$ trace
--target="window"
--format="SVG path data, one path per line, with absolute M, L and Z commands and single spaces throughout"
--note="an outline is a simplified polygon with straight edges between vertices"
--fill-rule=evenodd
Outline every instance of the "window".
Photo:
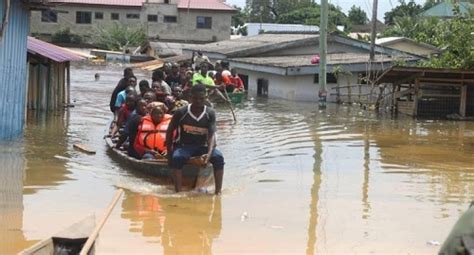
M 101 12 L 95 12 L 95 19 L 99 19 L 102 20 L 103 18 L 103 13 Z
M 212 17 L 197 16 L 197 28 L 206 29 L 211 29 L 212 27 Z
M 177 21 L 177 16 L 164 16 L 164 23 L 176 23 Z
M 83 12 L 80 11 L 76 12 L 76 23 L 79 24 L 91 24 L 92 14 L 91 12 Z
M 41 13 L 41 20 L 42 22 L 46 22 L 57 23 L 57 13 L 55 11 L 47 10 L 42 10 Z
M 158 15 L 148 15 L 148 22 L 157 22 L 158 20 Z
M 169 4 L 171 2 L 168 0 L 164 0 L 165 5 L 166 4 Z
M 117 13 L 111 13 L 111 20 L 119 20 L 119 14 Z
M 268 80 L 263 78 L 259 78 L 258 80 L 257 78 L 257 95 L 260 96 L 266 97 L 268 96 L 268 92 L 269 82 Z
M 337 78 L 334 76 L 335 75 L 331 73 L 327 73 L 326 79 L 326 83 L 330 84 L 334 84 L 337 83 Z M 319 74 L 315 74 L 314 77 L 314 84 L 319 84 Z
M 129 19 L 139 19 L 140 18 L 140 14 L 132 14 L 128 13 L 130 14 L 126 14 L 126 18 Z

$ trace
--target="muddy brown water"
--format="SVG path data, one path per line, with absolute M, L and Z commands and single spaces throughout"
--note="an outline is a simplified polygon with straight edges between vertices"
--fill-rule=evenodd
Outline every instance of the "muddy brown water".
M 186 193 L 177 195 L 155 179 L 138 174 L 110 158 L 102 138 L 106 123 L 111 115 L 108 109 L 109 94 L 121 76 L 121 67 L 73 67 L 72 96 L 75 106 L 66 113 L 46 116 L 29 116 L 23 141 L 2 144 L 0 148 L 0 254 L 13 254 L 93 213 L 100 217 L 118 187 L 125 188 L 125 193 L 101 233 L 97 246 L 98 253 L 153 254 L 203 254 L 252 253 L 256 254 L 283 253 L 298 254 L 359 253 L 434 254 L 440 247 L 426 244 L 432 240 L 442 242 L 457 219 L 474 197 L 474 123 L 420 120 L 400 117 L 396 119 L 362 111 L 357 107 L 330 105 L 322 112 L 314 105 L 256 98 L 236 107 L 238 121 L 235 125 L 227 108 L 218 106 L 218 145 L 226 157 L 226 165 L 223 195 L 219 197 Z M 96 150 L 97 155 L 87 155 L 72 149 L 73 143 L 83 143 Z M 94 81 L 95 72 L 102 74 L 99 82 Z M 145 78 L 148 74 L 138 73 L 138 79 Z

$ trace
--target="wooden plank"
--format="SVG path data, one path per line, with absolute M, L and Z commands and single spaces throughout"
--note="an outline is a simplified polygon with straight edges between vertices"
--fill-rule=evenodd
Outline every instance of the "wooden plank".
M 415 85 L 414 89 L 415 89 L 414 95 L 413 106 L 413 116 L 416 117 L 418 112 L 418 98 L 420 83 L 419 78 L 415 78 Z
M 462 95 L 450 94 L 433 94 L 423 93 L 420 91 L 419 97 L 422 98 L 431 98 L 435 97 L 440 98 L 458 98 Z
M 82 144 L 73 144 L 73 148 L 74 148 L 82 152 L 89 154 L 96 154 L 96 151 L 91 149 L 86 146 Z
M 423 82 L 437 82 L 454 83 L 473 83 L 474 85 L 474 79 L 459 79 L 441 78 L 422 78 L 424 77 L 418 79 L 420 80 L 418 81 Z
M 394 98 L 398 99 L 399 98 L 403 97 L 409 94 L 411 94 L 415 92 L 415 90 L 416 89 L 412 88 L 410 89 L 409 89 L 401 91 L 400 90 L 395 92 L 394 94 Z M 398 86 L 400 86 L 399 84 Z
M 468 86 L 464 85 L 461 87 L 460 104 L 460 112 L 459 112 L 462 117 L 466 117 L 466 113 L 467 99 L 467 87 Z

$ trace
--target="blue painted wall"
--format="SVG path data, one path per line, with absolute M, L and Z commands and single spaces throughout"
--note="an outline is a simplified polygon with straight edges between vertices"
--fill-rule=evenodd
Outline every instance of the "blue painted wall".
M 23 131 L 25 111 L 25 102 L 27 83 L 27 38 L 29 30 L 29 11 L 17 0 L 11 0 L 11 5 L 8 24 L 2 40 L 0 40 L 0 140 L 11 140 L 20 137 Z M 0 17 L 4 12 L 4 1 L 0 1 Z

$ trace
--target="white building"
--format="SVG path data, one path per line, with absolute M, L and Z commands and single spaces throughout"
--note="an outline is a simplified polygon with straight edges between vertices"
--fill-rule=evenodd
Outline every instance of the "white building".
M 245 83 L 250 96 L 264 96 L 301 101 L 318 101 L 319 82 L 318 78 L 319 64 L 312 64 L 311 59 L 319 53 L 319 34 L 262 34 L 257 36 L 244 37 L 234 40 L 230 40 L 192 47 L 183 50 L 184 54 L 189 54 L 193 51 L 200 50 L 212 60 L 228 60 L 231 67 L 236 68 L 239 74 Z M 346 37 L 331 34 L 328 38 L 327 76 L 328 92 L 332 94 L 327 101 L 336 101 L 333 88 L 339 83 L 341 85 L 360 84 L 362 78 L 367 76 L 370 44 Z M 376 45 L 376 57 L 371 69 L 372 73 L 379 73 L 400 61 L 411 62 L 418 61 L 421 57 L 413 54 Z M 340 70 L 339 75 L 334 74 L 334 70 Z

